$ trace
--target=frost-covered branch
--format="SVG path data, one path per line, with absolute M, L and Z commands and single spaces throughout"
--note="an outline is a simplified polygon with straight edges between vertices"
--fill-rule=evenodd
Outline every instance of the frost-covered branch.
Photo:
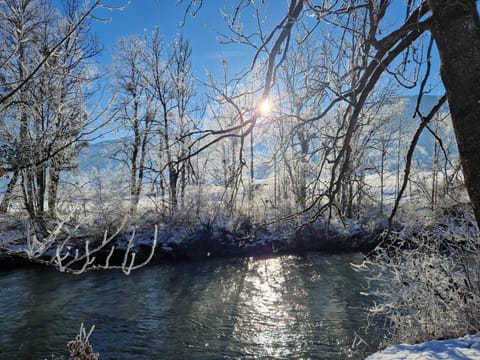
M 378 249 L 375 255 L 365 260 L 363 264 L 354 268 L 361 271 L 368 269 L 367 275 L 370 279 L 371 289 L 368 293 L 379 299 L 378 303 L 370 309 L 370 313 L 377 318 L 387 320 L 388 335 L 386 343 L 414 342 L 462 336 L 480 331 L 480 260 L 478 229 L 471 209 L 457 209 L 457 216 L 439 215 L 437 224 L 427 225 L 416 217 L 412 217 L 401 232 L 391 232 L 396 247 Z

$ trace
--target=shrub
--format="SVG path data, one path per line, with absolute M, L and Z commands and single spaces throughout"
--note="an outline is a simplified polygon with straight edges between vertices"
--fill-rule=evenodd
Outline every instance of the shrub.
M 414 343 L 430 340 L 457 337 L 480 331 L 480 243 L 478 233 L 473 216 L 470 212 L 465 212 L 454 217 L 450 215 L 438 218 L 435 225 L 423 226 L 418 222 L 393 235 L 396 246 L 380 250 L 363 264 L 371 271 L 372 293 L 380 298 L 379 303 L 369 309 L 372 315 L 386 320 L 387 332 L 386 344 L 403 342 Z

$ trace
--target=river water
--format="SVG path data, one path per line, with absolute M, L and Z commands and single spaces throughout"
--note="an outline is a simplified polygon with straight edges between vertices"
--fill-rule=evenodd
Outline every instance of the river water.
M 359 294 L 366 282 L 362 275 L 351 270 L 350 263 L 361 261 L 361 255 L 335 255 L 309 254 L 304 256 L 285 256 L 262 259 L 245 258 L 237 259 L 220 259 L 203 262 L 182 262 L 149 266 L 126 276 L 116 271 L 95 271 L 75 276 L 48 269 L 22 269 L 0 273 L 0 359 L 31 360 L 52 359 L 52 355 L 69 357 L 65 344 L 75 336 L 82 321 L 88 329 L 92 324 L 96 326 L 90 340 L 101 359 L 329 359 L 363 358 L 362 354 L 352 353 L 351 348 L 356 333 L 361 334 L 365 321 L 364 309 L 373 300 Z M 361 337 L 372 345 L 365 350 L 373 353 L 381 336 L 378 330 Z

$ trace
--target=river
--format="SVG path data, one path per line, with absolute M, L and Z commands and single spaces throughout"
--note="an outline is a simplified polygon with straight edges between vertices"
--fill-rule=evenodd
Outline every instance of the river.
M 93 271 L 74 276 L 49 269 L 21 269 L 0 272 L 0 356 L 2 360 L 52 359 L 52 355 L 69 357 L 65 344 L 74 337 L 83 321 L 87 328 L 96 324 L 90 340 L 102 360 L 145 359 L 329 359 L 364 358 L 350 351 L 355 332 L 360 333 L 365 323 L 365 308 L 373 300 L 359 294 L 366 282 L 362 274 L 352 271 L 349 263 L 361 261 L 361 254 L 331 255 L 312 253 L 302 256 L 285 256 L 261 259 L 246 258 L 218 259 L 201 262 L 180 262 L 149 266 L 126 276 L 117 271 Z M 362 337 L 371 344 L 366 352 L 374 352 L 381 335 L 378 330 Z

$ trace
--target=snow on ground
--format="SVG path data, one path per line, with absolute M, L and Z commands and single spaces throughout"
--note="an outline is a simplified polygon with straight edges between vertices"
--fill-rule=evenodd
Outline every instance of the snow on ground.
M 458 339 L 454 339 L 439 341 L 436 340 L 416 345 L 407 345 L 403 344 L 399 345 L 391 346 L 380 352 L 371 355 L 365 360 L 441 360 L 445 359 L 452 360 L 471 360 L 480 359 L 480 333 L 475 335 L 467 336 Z

